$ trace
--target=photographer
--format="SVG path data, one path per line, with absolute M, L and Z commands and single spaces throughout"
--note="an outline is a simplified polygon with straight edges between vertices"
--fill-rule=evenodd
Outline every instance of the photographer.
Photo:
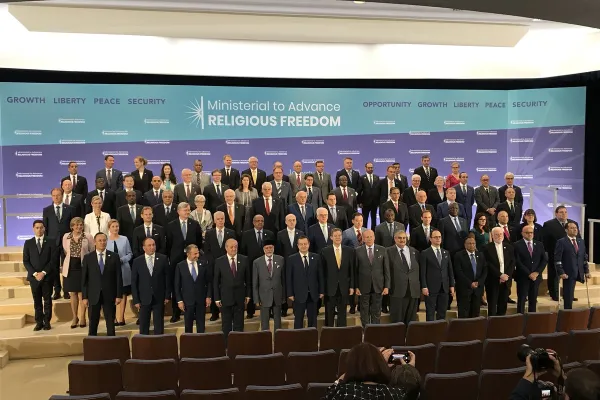
M 404 389 L 406 392 L 406 400 L 417 400 L 420 395 L 422 379 L 420 374 L 416 367 L 415 368 L 416 358 L 413 352 L 408 351 L 409 362 L 407 363 L 404 358 L 400 358 L 400 365 L 394 364 L 392 367 L 390 382 L 390 386 Z

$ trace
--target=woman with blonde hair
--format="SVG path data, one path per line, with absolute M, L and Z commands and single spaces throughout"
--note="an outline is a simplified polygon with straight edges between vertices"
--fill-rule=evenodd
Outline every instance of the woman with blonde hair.
M 109 214 L 101 210 L 103 202 L 101 196 L 94 196 L 91 200 L 91 204 L 92 212 L 86 215 L 84 222 L 84 230 L 87 235 L 93 239 L 97 233 L 101 232 L 108 235 L 108 223 L 111 219 Z
M 107 245 L 106 249 L 116 254 L 120 258 L 122 276 L 123 294 L 122 300 L 116 307 L 116 319 L 115 326 L 124 326 L 126 325 L 124 317 L 127 305 L 127 296 L 131 294 L 131 270 L 130 261 L 132 260 L 133 256 L 132 250 L 127 237 L 119 235 L 119 222 L 115 219 L 111 219 L 108 224 L 109 230 Z
M 207 230 L 213 228 L 213 221 L 211 212 L 205 208 L 206 200 L 205 195 L 195 195 L 194 201 L 196 208 L 190 213 L 190 217 L 199 223 L 201 228 L 203 237 L 205 236 Z
M 134 180 L 134 189 L 139 191 L 143 194 L 150 190 L 152 187 L 151 182 L 154 175 L 152 171 L 146 168 L 147 164 L 147 160 L 142 156 L 138 156 L 134 158 L 134 163 L 136 170 L 132 171 L 131 174 Z
M 459 174 L 460 176 L 460 164 L 456 161 L 451 163 L 451 172 L 446 178 L 445 187 L 446 189 L 457 185 L 460 183 Z

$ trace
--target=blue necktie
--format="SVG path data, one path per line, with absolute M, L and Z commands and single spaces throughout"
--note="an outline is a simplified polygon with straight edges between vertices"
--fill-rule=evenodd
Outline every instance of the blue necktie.
M 103 274 L 104 270 L 104 268 L 103 253 L 100 253 L 99 256 L 100 257 L 98 262 L 101 274 Z
M 191 275 L 194 282 L 196 281 L 197 277 L 196 269 L 194 267 L 194 263 L 190 263 L 191 267 Z
M 441 267 L 442 261 L 442 256 L 439 248 L 437 248 L 436 251 L 436 257 Z
M 151 237 L 151 235 L 150 228 L 148 227 L 146 227 L 146 237 Z
M 181 229 L 184 240 L 187 236 L 187 229 L 186 222 L 183 222 L 181 226 Z
M 471 253 L 470 258 L 473 271 L 473 274 L 475 278 L 476 276 L 476 269 L 477 269 L 476 265 L 476 261 L 475 257 L 473 253 Z

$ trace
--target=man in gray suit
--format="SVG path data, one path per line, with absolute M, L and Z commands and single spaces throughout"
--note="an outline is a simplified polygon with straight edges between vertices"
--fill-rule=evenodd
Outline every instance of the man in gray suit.
M 286 301 L 285 288 L 284 257 L 274 254 L 275 246 L 275 241 L 271 239 L 266 239 L 263 244 L 264 255 L 256 259 L 253 263 L 252 281 L 253 287 L 253 293 L 257 308 L 260 307 L 261 325 L 261 330 L 269 330 L 269 316 L 272 311 L 274 322 L 274 330 L 281 329 L 281 305 Z
M 300 189 L 303 186 L 305 173 L 302 170 L 302 164 L 300 161 L 296 160 L 293 165 L 294 172 L 293 172 L 288 175 L 290 184 L 292 189 L 292 195 L 294 196 Z
M 115 160 L 113 155 L 106 155 L 104 159 L 105 167 L 96 172 L 96 178 L 104 178 L 105 183 L 105 187 L 113 192 L 123 188 L 123 175 L 121 171 L 113 168 Z
M 304 176 L 304 184 L 300 190 L 307 192 L 307 202 L 312 205 L 316 209 L 323 206 L 325 203 L 320 187 L 314 186 L 314 175 L 310 173 L 306 173 Z
M 365 230 L 363 234 L 364 244 L 356 249 L 356 264 L 357 272 L 356 293 L 360 298 L 360 308 L 361 322 L 364 328 L 368 324 L 379 324 L 380 320 L 382 305 L 382 295 L 387 295 L 390 287 L 390 271 L 386 251 L 383 247 L 375 244 L 375 236 L 373 230 Z
M 342 245 L 351 247 L 356 248 L 363 244 L 363 238 L 364 232 L 367 229 L 363 227 L 363 215 L 357 211 L 353 216 L 352 219 L 353 226 L 344 231 L 342 237 Z
M 416 320 L 419 299 L 421 294 L 420 286 L 419 253 L 416 249 L 412 248 L 407 245 L 407 236 L 405 232 L 400 231 L 395 233 L 394 237 L 395 245 L 386 249 L 389 262 L 390 274 L 390 318 L 392 323 L 402 322 L 407 325 L 412 321 Z
M 203 165 L 202 160 L 198 159 L 194 161 L 194 170 L 192 173 L 192 182 L 199 186 L 202 192 L 204 191 L 204 187 L 210 184 L 210 174 L 203 172 Z M 238 188 L 233 188 L 234 190 Z
M 339 187 L 335 188 L 333 192 L 336 196 L 336 203 L 342 206 L 346 209 L 347 217 L 348 222 L 352 219 L 352 215 L 357 211 L 357 195 L 356 190 L 348 186 L 348 178 L 345 176 L 340 176 L 339 183 Z
M 181 174 L 183 182 L 176 185 L 173 191 L 174 195 L 174 203 L 178 204 L 182 202 L 185 202 L 189 204 L 192 211 L 196 208 L 195 205 L 195 196 L 201 194 L 201 190 L 199 186 L 192 182 L 192 171 L 186 168 L 182 170 Z
M 314 176 L 314 185 L 320 189 L 324 199 L 326 198 L 327 194 L 333 190 L 332 180 L 330 174 L 324 171 L 324 160 L 319 160 L 315 162 L 315 166 L 316 170 Z
M 292 204 L 292 189 L 290 183 L 283 181 L 283 169 L 280 167 L 274 167 L 273 172 L 274 179 L 271 183 L 272 187 L 272 193 L 274 198 L 279 198 L 283 203 L 284 209 L 288 209 L 288 206 Z
M 393 209 L 387 209 L 384 214 L 385 221 L 379 224 L 375 229 L 375 241 L 377 244 L 386 248 L 392 246 L 394 243 L 394 236 L 396 232 L 401 231 L 405 231 L 405 226 L 401 223 L 395 221 L 395 213 Z
M 500 202 L 499 193 L 497 189 L 489 184 L 490 180 L 489 176 L 484 174 L 481 178 L 481 185 L 475 189 L 475 201 L 477 205 L 476 212 L 483 212 L 487 217 L 488 226 L 492 227 L 495 226 L 495 218 L 496 210 Z

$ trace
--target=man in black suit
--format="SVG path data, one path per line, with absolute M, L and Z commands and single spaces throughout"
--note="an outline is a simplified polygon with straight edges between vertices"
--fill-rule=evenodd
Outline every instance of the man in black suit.
M 135 193 L 135 204 L 142 204 L 143 194 L 138 190 L 134 189 L 134 179 L 132 175 L 125 175 L 123 180 L 123 184 L 124 188 L 116 192 L 116 208 L 117 210 L 122 206 L 127 204 L 126 194 L 129 192 Z
M 464 241 L 468 233 L 468 229 L 466 222 L 463 218 L 458 217 L 458 209 L 459 211 L 458 203 L 455 202 L 449 205 L 449 216 L 441 219 L 438 224 L 438 227 L 442 234 L 442 247 L 450 252 L 451 257 L 453 258 L 455 254 L 463 248 L 464 248 Z
M 73 192 L 82 196 L 86 196 L 88 192 L 88 184 L 86 178 L 78 175 L 78 164 L 72 160 L 68 165 L 69 175 L 61 180 L 61 182 L 65 180 L 69 180 L 72 184 Z
M 247 216 L 253 218 L 254 216 L 259 214 L 264 217 L 265 225 L 265 229 L 269 230 L 272 232 L 277 232 L 285 226 L 285 207 L 283 202 L 279 199 L 272 197 L 272 184 L 266 181 L 262 186 L 262 197 L 259 197 L 252 202 L 251 216 Z
M 66 205 L 63 201 L 63 190 L 60 188 L 53 188 L 51 193 L 53 204 L 43 209 L 43 222 L 47 236 L 53 238 L 57 247 L 61 250 L 62 246 L 62 239 L 65 233 L 69 233 L 71 219 L 77 216 L 75 208 Z M 52 275 L 54 290 L 53 300 L 60 299 L 62 287 L 60 279 L 58 260 L 57 259 L 56 270 Z M 69 294 L 64 293 L 66 297 Z
M 95 245 L 95 251 L 89 253 L 84 256 L 82 264 L 82 294 L 84 307 L 89 307 L 89 336 L 97 336 L 97 331 L 100 318 L 100 311 L 102 308 L 106 324 L 107 336 L 115 336 L 115 307 L 120 304 L 122 297 L 122 292 L 123 288 L 122 279 L 121 264 L 118 255 L 110 251 L 106 250 L 107 242 L 107 236 L 101 232 L 96 234 L 94 239 Z
M 157 224 L 153 224 L 153 208 L 146 206 L 141 210 L 141 217 L 144 223 L 138 226 L 133 230 L 132 249 L 133 254 L 136 258 L 144 254 L 143 243 L 146 238 L 152 238 L 154 242 L 154 251 L 161 254 L 166 254 L 166 234 L 164 228 Z
M 508 212 L 503 210 L 496 213 L 498 223 L 495 225 L 503 230 L 504 240 L 511 244 L 516 242 L 518 239 L 518 232 L 516 228 L 510 224 Z
M 133 244 L 133 234 L 134 228 L 144 224 L 141 217 L 143 206 L 135 203 L 136 200 L 134 191 L 126 192 L 126 199 L 128 204 L 120 207 L 117 211 L 117 220 L 119 223 L 119 234 L 128 238 L 130 244 Z
M 157 205 L 162 203 L 162 196 L 163 190 L 161 189 L 162 181 L 159 175 L 154 175 L 151 181 L 152 187 L 150 190 L 143 194 L 143 204 L 147 206 L 153 207 Z
M 555 210 L 555 218 L 548 221 L 544 222 L 543 226 L 544 240 L 544 247 L 548 254 L 548 288 L 552 300 L 558 301 L 558 286 L 558 275 L 555 266 L 556 261 L 554 257 L 556 242 L 567 235 L 567 224 L 574 221 L 568 218 L 567 208 L 563 205 L 559 205 Z
M 273 171 L 277 168 L 281 168 L 283 172 L 283 165 L 281 161 L 275 161 L 273 165 L 272 170 Z M 275 179 L 273 173 L 271 173 L 271 174 L 267 176 L 266 181 L 269 182 L 273 181 Z M 284 174 L 282 177 L 282 180 L 289 183 L 290 181 L 289 176 L 288 176 Z
M 226 186 L 235 190 L 240 187 L 240 181 L 241 179 L 239 170 L 232 167 L 232 159 L 231 155 L 227 154 L 223 156 L 224 168 L 220 169 L 220 171 L 222 178 L 222 184 Z
M 159 335 L 164 333 L 164 310 L 166 305 L 171 297 L 170 293 L 172 285 L 170 281 L 169 265 L 167 256 L 158 252 L 155 240 L 151 237 L 147 237 L 142 240 L 143 253 L 133 260 L 131 276 L 131 287 L 134 305 L 138 311 L 139 315 L 139 330 L 140 334 L 148 335 L 149 333 L 151 315 L 153 316 L 154 334 Z M 149 209 L 145 207 L 144 212 Z
M 224 194 L 230 187 L 222 183 L 221 179 L 222 175 L 220 170 L 216 169 L 212 171 L 212 183 L 206 186 L 205 186 L 203 194 L 205 196 L 206 202 L 205 206 L 213 215 L 217 210 L 217 208 L 225 202 Z
M 521 232 L 523 239 L 518 241 L 514 244 L 515 262 L 516 266 L 515 277 L 517 284 L 517 313 L 525 313 L 525 302 L 528 301 L 528 312 L 536 312 L 537 299 L 539 286 L 542 279 L 542 273 L 546 266 L 548 259 L 542 242 L 534 240 L 534 226 L 525 225 Z
M 454 288 L 455 284 L 454 273 L 450 253 L 446 250 L 441 248 L 442 236 L 439 230 L 435 229 L 431 231 L 431 246 L 423 251 L 420 256 L 420 281 L 422 293 L 425 297 L 426 311 L 426 321 L 445 319 L 448 304 L 449 294 L 454 296 Z
M 417 203 L 413 205 L 408 208 L 409 216 L 410 231 L 417 227 L 421 224 L 421 218 L 423 211 L 427 210 L 431 212 L 432 217 L 432 221 L 431 223 L 434 227 L 437 226 L 437 222 L 436 213 L 434 209 L 430 204 L 426 204 L 427 196 L 426 192 L 422 190 L 417 193 Z
M 514 188 L 507 188 L 505 191 L 505 200 L 499 204 L 497 209 L 497 213 L 503 211 L 507 212 L 508 216 L 508 224 L 514 229 L 516 234 L 518 234 L 518 230 L 520 226 L 522 217 L 522 205 L 517 202 L 515 198 L 515 192 Z
M 106 188 L 115 192 L 123 188 L 123 175 L 121 171 L 113 168 L 115 160 L 113 155 L 106 155 L 104 158 L 104 162 L 105 166 L 104 168 L 96 172 L 96 178 L 103 178 L 106 183 Z
M 419 252 L 407 245 L 407 236 L 405 231 L 400 231 L 395 233 L 394 238 L 394 245 L 386 249 L 387 257 L 389 261 L 390 279 L 390 288 L 389 292 L 390 306 L 390 319 L 392 323 L 402 322 L 407 325 L 416 320 L 419 301 L 421 295 L 420 280 Z
M 245 218 L 245 209 L 244 205 L 235 202 L 235 192 L 231 189 L 227 189 L 224 194 L 224 198 L 225 202 L 217 207 L 216 211 L 222 211 L 225 215 L 225 226 L 228 228 L 233 230 L 236 234 L 237 239 L 241 238 L 244 226 L 243 226 Z
M 513 246 L 504 240 L 504 234 L 502 228 L 495 226 L 492 230 L 492 236 L 493 242 L 486 244 L 483 252 L 487 264 L 488 272 L 485 284 L 485 288 L 488 305 L 488 316 L 501 315 L 506 314 L 509 291 L 508 285 L 515 269 L 515 262 Z
M 343 175 L 339 177 L 339 187 L 332 191 L 336 196 L 336 204 L 340 204 L 345 209 L 347 216 L 347 221 L 351 221 L 353 215 L 357 210 L 357 195 L 356 191 L 348 186 L 347 177 Z
M 346 307 L 349 296 L 354 296 L 355 281 L 355 256 L 354 249 L 346 246 L 342 246 L 342 231 L 338 228 L 332 228 L 330 237 L 333 244 L 322 249 L 320 254 L 324 280 L 323 286 L 325 290 L 325 326 L 334 327 L 334 319 L 337 310 L 337 327 L 343 327 L 347 326 L 346 313 Z
M 515 192 L 514 200 L 516 204 L 517 204 L 522 208 L 524 203 L 524 199 L 523 197 L 521 187 L 514 185 L 514 174 L 508 171 L 504 176 L 506 184 L 499 188 L 498 191 L 501 203 L 507 200 L 508 196 L 506 194 L 506 190 L 511 187 Z
M 421 225 L 412 230 L 410 236 L 410 246 L 418 250 L 416 251 L 422 252 L 430 246 L 430 238 L 431 232 L 435 228 L 431 225 L 432 217 L 431 211 L 427 210 L 422 213 L 421 218 Z
M 34 237 L 25 241 L 23 249 L 23 263 L 27 271 L 27 279 L 30 284 L 30 286 L 34 302 L 36 324 L 33 331 L 38 331 L 42 329 L 47 330 L 51 329 L 50 322 L 52 318 L 52 287 L 54 274 L 58 272 L 59 252 L 58 247 L 54 238 L 50 238 L 45 235 L 45 228 L 42 220 L 34 220 L 33 225 Z
M 169 223 L 177 219 L 178 214 L 177 211 L 177 205 L 173 203 L 174 196 L 173 192 L 169 190 L 164 190 L 162 194 L 162 203 L 158 204 L 153 207 L 153 222 L 156 224 L 161 226 L 166 229 Z
M 475 200 L 475 195 L 474 188 L 468 184 L 468 173 L 462 171 L 459 176 L 460 183 L 455 186 L 456 192 L 456 201 L 463 205 L 466 213 L 466 219 L 470 228 L 473 217 L 472 210 Z
M 94 196 L 99 196 L 103 201 L 101 210 L 109 214 L 112 218 L 116 218 L 116 196 L 114 192 L 105 188 L 105 179 L 101 177 L 95 179 L 95 183 L 96 189 L 88 193 L 86 197 L 86 214 L 92 213 L 91 201 Z
M 174 196 L 174 203 L 178 204 L 181 202 L 187 202 L 190 206 L 191 210 L 195 209 L 195 196 L 202 194 L 201 188 L 196 183 L 192 182 L 192 178 L 193 174 L 191 170 L 186 168 L 181 171 L 182 182 L 177 184 L 173 190 Z
M 365 174 L 361 176 L 361 191 L 358 195 L 358 202 L 364 216 L 364 226 L 367 227 L 370 216 L 371 219 L 371 230 L 377 225 L 376 221 L 377 209 L 379 205 L 379 177 L 373 173 L 374 167 L 372 162 L 367 162 L 365 165 Z
M 314 185 L 314 175 L 310 173 L 304 174 L 304 184 L 300 190 L 304 191 L 307 195 L 307 203 L 312 205 L 314 209 L 322 206 L 325 202 L 324 193 L 322 193 L 321 188 Z
M 411 186 L 405 189 L 402 195 L 402 201 L 409 207 L 417 203 L 416 197 L 419 191 L 424 190 L 421 186 L 421 177 L 417 174 L 413 174 L 411 178 Z
M 178 263 L 176 267 L 174 288 L 175 292 L 175 296 L 179 310 L 184 313 L 185 333 L 193 333 L 194 320 L 196 323 L 196 333 L 205 333 L 205 320 L 206 308 L 210 307 L 212 294 L 212 278 L 211 269 L 209 263 L 205 257 L 200 257 L 200 249 L 194 244 L 190 244 L 185 249 L 187 258 Z
M 191 211 L 188 203 L 182 202 L 177 205 L 178 218 L 167 225 L 166 232 L 167 254 L 169 254 L 170 264 L 171 282 L 174 282 L 175 269 L 178 264 L 185 259 L 186 255 L 185 248 L 191 244 L 195 244 L 199 249 L 202 245 L 202 231 L 198 222 L 188 217 Z M 175 293 L 172 293 L 173 306 L 173 315 L 170 321 L 173 323 L 179 321 L 181 313 L 175 297 Z
M 402 224 L 405 228 L 408 227 L 409 222 L 409 218 L 408 209 L 405 203 L 400 200 L 400 189 L 396 187 L 392 187 L 390 194 L 390 200 L 385 202 L 381 204 L 379 208 L 380 212 L 380 221 L 384 221 L 385 213 L 388 209 L 392 209 L 394 212 L 394 220 Z
M 391 200 L 391 190 L 394 188 L 398 188 L 401 195 L 405 188 L 401 181 L 396 178 L 395 169 L 392 165 L 388 166 L 385 179 L 381 179 L 379 182 L 379 190 L 378 203 L 383 204 Z
M 72 183 L 68 178 L 63 178 L 61 183 L 61 187 L 63 191 L 63 203 L 68 206 L 75 208 L 75 216 L 85 218 L 85 213 L 84 196 L 81 195 L 74 192 Z
M 253 186 L 258 189 L 258 188 L 262 188 L 263 183 L 267 182 L 266 178 L 267 176 L 266 172 L 258 168 L 258 160 L 255 156 L 251 156 L 248 161 L 249 168 L 243 171 L 242 170 L 242 175 L 245 174 L 249 175 L 252 179 Z
M 289 256 L 298 252 L 297 243 L 297 239 L 302 235 L 306 234 L 300 230 L 295 228 L 296 224 L 296 217 L 292 214 L 288 214 L 285 219 L 286 224 L 286 228 L 282 230 L 277 233 L 277 239 L 275 253 L 281 256 L 286 260 Z
M 325 206 L 328 211 L 328 218 L 327 222 L 334 225 L 339 228 L 343 231 L 348 229 L 349 225 L 348 218 L 345 208 L 337 205 L 337 199 L 335 193 L 332 192 L 327 195 L 326 202 L 326 206 Z
M 457 252 L 454 256 L 454 269 L 456 284 L 456 294 L 459 318 L 472 318 L 479 317 L 482 297 L 487 274 L 487 267 L 483 254 L 476 249 L 475 236 L 471 233 L 464 241 L 464 250 Z
M 394 167 L 395 171 L 395 178 L 399 180 L 400 180 L 404 187 L 405 188 L 409 187 L 408 186 L 408 184 L 407 177 L 400 172 L 401 167 L 399 162 L 395 162 L 391 165 Z
M 252 290 L 251 279 L 252 270 L 247 257 L 238 253 L 238 242 L 234 239 L 228 239 L 225 244 L 226 254 L 215 261 L 214 292 L 215 301 L 222 313 L 222 330 L 227 341 L 228 335 L 232 330 L 242 332 L 244 329 L 244 306 L 249 304 Z
M 299 329 L 303 328 L 304 313 L 306 312 L 308 323 L 308 327 L 317 327 L 317 302 L 324 297 L 324 282 L 323 269 L 321 268 L 319 255 L 309 251 L 310 243 L 309 239 L 305 236 L 299 236 L 298 241 L 299 252 L 292 255 L 286 260 L 286 281 L 288 298 L 293 302 L 294 314 L 294 329 Z
M 379 225 L 375 228 L 375 243 L 385 248 L 389 247 L 394 245 L 394 236 L 396 232 L 401 231 L 405 231 L 405 226 L 398 222 L 394 221 L 395 214 L 392 209 L 387 209 L 384 214 L 384 218 Z
M 421 161 L 422 165 L 418 167 L 413 172 L 421 177 L 421 188 L 427 192 L 434 187 L 434 182 L 438 175 L 437 169 L 430 166 L 430 156 L 427 154 L 421 156 Z
M 323 248 L 332 244 L 331 237 L 331 230 L 336 227 L 327 221 L 328 214 L 326 208 L 319 208 L 317 211 L 317 218 L 318 222 L 310 227 L 309 226 L 308 236 L 310 243 L 310 249 L 312 253 L 319 254 Z
M 339 183 L 339 176 L 346 176 L 348 180 L 348 186 L 354 189 L 359 194 L 361 190 L 361 184 L 360 175 L 359 171 L 353 170 L 353 159 L 349 157 L 345 157 L 343 162 L 344 164 L 344 168 L 337 171 L 335 180 L 336 186 L 340 186 Z M 343 230 L 345 228 L 340 228 Z

